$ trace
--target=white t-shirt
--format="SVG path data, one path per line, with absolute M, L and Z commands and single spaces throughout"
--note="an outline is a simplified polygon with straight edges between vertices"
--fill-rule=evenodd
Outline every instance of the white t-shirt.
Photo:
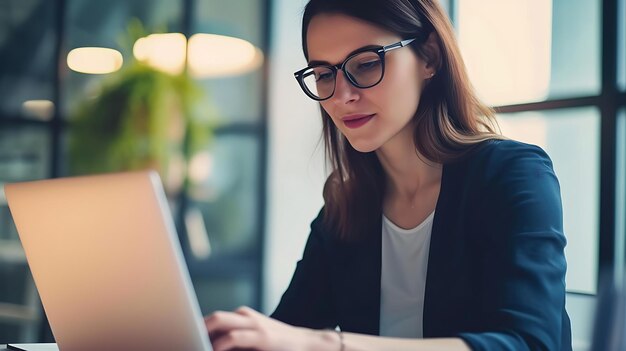
M 381 298 L 380 313 L 380 336 L 418 338 L 423 338 L 423 316 L 425 288 L 430 241 L 434 215 L 434 211 L 420 224 L 416 227 L 411 229 L 402 229 L 396 225 L 383 215 L 382 236 Z

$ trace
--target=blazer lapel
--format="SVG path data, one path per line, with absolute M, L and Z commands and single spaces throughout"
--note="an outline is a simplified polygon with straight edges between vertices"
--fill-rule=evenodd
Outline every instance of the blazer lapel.
M 381 272 L 381 242 L 382 214 L 370 232 L 364 235 L 365 239 L 356 243 L 350 243 L 342 244 L 343 249 L 338 252 L 338 263 L 336 267 L 338 291 L 340 295 L 338 301 L 339 320 L 342 330 L 373 335 L 379 335 Z

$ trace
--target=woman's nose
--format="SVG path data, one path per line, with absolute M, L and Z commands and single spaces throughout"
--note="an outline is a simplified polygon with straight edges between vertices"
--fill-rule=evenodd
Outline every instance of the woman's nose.
M 340 70 L 337 72 L 336 79 L 336 83 L 335 91 L 333 97 L 337 102 L 342 103 L 347 103 L 355 101 L 359 99 L 360 90 L 349 82 L 344 72 Z

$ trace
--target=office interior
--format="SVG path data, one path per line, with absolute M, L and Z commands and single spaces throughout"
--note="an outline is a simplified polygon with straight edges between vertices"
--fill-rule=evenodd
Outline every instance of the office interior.
M 322 205 L 322 188 L 326 174 L 318 105 L 301 93 L 292 73 L 307 64 L 301 51 L 300 26 L 304 0 L 1 0 L 0 5 L 0 342 L 52 342 L 53 338 L 1 187 L 5 183 L 148 168 L 157 169 L 162 178 L 193 284 L 203 313 L 246 305 L 270 314 L 290 279 L 309 232 L 309 225 Z M 480 97 L 496 110 L 503 135 L 543 147 L 551 156 L 561 187 L 567 248 L 567 307 L 571 318 L 574 350 L 587 350 L 591 342 L 595 306 L 603 274 L 623 278 L 626 244 L 626 0 L 440 0 L 453 22 L 469 75 Z M 129 122 L 153 124 L 154 128 L 129 128 Z M 134 146 L 134 152 L 118 152 Z

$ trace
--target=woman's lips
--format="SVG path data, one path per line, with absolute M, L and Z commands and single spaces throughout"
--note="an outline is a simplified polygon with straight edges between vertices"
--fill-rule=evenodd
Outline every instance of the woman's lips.
M 353 129 L 358 128 L 362 126 L 371 120 L 375 115 L 376 114 L 372 114 L 370 115 L 357 115 L 347 116 L 343 118 L 342 119 L 347 128 Z

